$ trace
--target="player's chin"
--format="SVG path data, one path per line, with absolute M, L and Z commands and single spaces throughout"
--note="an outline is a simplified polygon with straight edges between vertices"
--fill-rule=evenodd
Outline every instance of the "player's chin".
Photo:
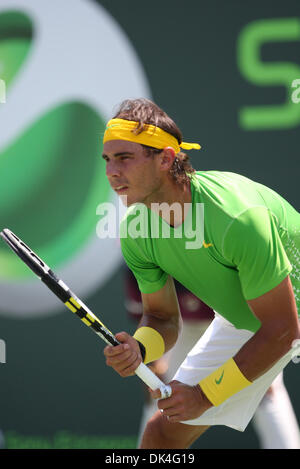
M 122 194 L 118 194 L 124 206 L 128 207 L 132 205 L 137 202 L 137 198 L 135 197 L 131 194 L 129 194 L 128 190 Z
M 130 207 L 130 206 L 139 203 L 143 203 L 141 202 L 142 198 L 133 194 L 132 194 L 126 193 L 128 194 L 122 195 L 122 201 L 125 206 Z

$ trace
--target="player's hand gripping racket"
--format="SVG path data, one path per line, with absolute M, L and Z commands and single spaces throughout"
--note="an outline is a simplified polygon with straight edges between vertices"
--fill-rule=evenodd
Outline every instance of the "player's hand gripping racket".
M 68 287 L 64 282 L 57 277 L 54 273 L 28 246 L 9 229 L 4 229 L 0 234 L 2 238 L 7 244 L 24 262 L 42 281 L 59 299 L 88 326 L 102 339 L 108 344 L 115 346 L 120 344 L 114 336 L 104 325 L 89 309 Z M 142 362 L 135 371 L 135 374 L 149 387 L 153 390 L 160 389 L 161 397 L 164 398 L 171 396 L 171 387 L 165 384 Z

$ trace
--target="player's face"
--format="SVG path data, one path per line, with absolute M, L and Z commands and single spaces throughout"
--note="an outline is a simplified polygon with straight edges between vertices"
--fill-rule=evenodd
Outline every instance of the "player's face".
M 162 184 L 162 175 L 160 169 L 159 155 L 152 156 L 147 156 L 145 149 L 139 144 L 122 140 L 112 140 L 104 144 L 103 153 L 103 157 L 106 162 L 106 174 L 110 184 L 117 194 L 121 196 L 127 196 L 127 200 L 125 197 L 123 199 L 127 206 L 139 202 L 148 205 L 155 200 Z

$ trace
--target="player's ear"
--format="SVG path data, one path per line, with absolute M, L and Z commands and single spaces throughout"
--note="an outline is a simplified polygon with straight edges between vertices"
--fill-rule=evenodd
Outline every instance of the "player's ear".
M 161 164 L 161 169 L 167 171 L 172 167 L 174 160 L 176 156 L 175 150 L 171 147 L 165 147 L 162 152 L 160 166 Z

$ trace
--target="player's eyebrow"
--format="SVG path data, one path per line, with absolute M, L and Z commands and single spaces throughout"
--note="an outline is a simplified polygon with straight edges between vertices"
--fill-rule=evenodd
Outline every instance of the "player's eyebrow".
M 118 157 L 128 155 L 133 155 L 133 153 L 128 151 L 124 152 L 118 152 L 112 155 L 115 157 Z M 103 153 L 102 156 L 104 159 L 108 157 L 107 155 Z

